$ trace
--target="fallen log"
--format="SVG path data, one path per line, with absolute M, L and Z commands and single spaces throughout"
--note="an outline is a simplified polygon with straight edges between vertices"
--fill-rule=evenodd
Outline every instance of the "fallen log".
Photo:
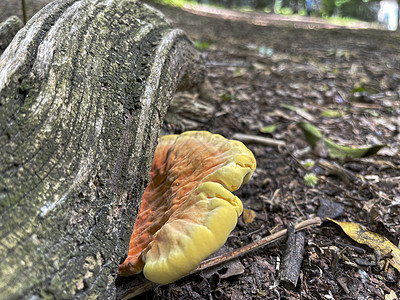
M 182 31 L 172 28 L 161 14 L 145 4 L 132 0 L 56 0 L 41 10 L 19 31 L 0 58 L 0 295 L 5 299 L 22 299 L 53 298 L 62 299 L 87 298 L 115 298 L 115 283 L 119 262 L 127 253 L 129 241 L 142 193 L 146 185 L 159 131 L 174 91 L 204 82 L 205 70 L 200 57 L 190 41 Z

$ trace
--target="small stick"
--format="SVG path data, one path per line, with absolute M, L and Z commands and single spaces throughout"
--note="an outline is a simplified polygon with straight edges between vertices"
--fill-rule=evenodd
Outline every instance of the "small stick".
M 234 139 L 239 140 L 244 143 L 252 143 L 259 144 L 267 146 L 275 146 L 277 147 L 282 146 L 286 147 L 286 142 L 282 140 L 278 140 L 265 137 L 260 137 L 262 136 L 243 134 L 239 133 L 235 133 L 232 137 Z
M 288 237 L 286 245 L 286 249 L 283 257 L 279 276 L 281 281 L 286 288 L 291 290 L 296 287 L 299 276 L 304 253 L 304 247 L 305 235 L 303 231 L 295 233 L 295 227 L 293 223 L 289 224 L 287 229 Z
M 121 288 L 117 288 L 117 292 L 116 299 L 123 300 L 128 300 L 140 295 L 146 292 L 151 290 L 159 285 L 155 283 L 148 281 L 144 281 L 146 282 L 141 282 L 136 284 L 130 285 L 129 288 L 124 289 L 126 290 L 121 290 Z
M 305 216 L 303 212 L 298 205 L 294 196 L 293 197 L 293 193 L 292 196 L 293 202 L 296 208 L 300 213 L 302 216 Z
M 202 270 L 219 264 L 223 262 L 228 261 L 254 250 L 269 244 L 283 237 L 287 234 L 287 229 L 284 229 L 247 245 L 222 255 L 217 256 L 206 260 L 197 267 L 192 273 L 198 272 Z M 314 226 L 319 226 L 322 222 L 319 217 L 313 217 L 315 218 L 308 219 L 299 223 L 295 225 L 295 230 L 298 231 Z
M 26 9 L 25 0 L 21 0 L 22 9 L 23 17 L 23 21 L 25 25 L 27 22 L 27 18 Z
M 347 170 L 339 165 L 333 164 L 326 160 L 322 159 L 320 160 L 319 160 L 318 164 L 323 168 L 330 174 L 338 176 L 346 185 L 349 185 L 351 181 L 352 182 L 353 182 L 359 179 L 351 172 Z

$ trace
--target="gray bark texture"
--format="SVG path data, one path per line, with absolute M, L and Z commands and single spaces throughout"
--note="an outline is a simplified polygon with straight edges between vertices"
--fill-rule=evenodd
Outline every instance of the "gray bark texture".
M 119 263 L 127 253 L 129 241 L 142 193 L 146 185 L 160 128 L 175 89 L 204 82 L 205 71 L 198 53 L 183 32 L 172 28 L 160 13 L 146 5 L 133 0 L 57 0 L 40 11 L 17 34 L 0 58 L 0 299 L 106 299 L 115 297 L 115 281 Z
M 23 22 L 16 16 L 11 16 L 5 21 L 1 23 L 0 24 L 0 56 L 4 50 L 12 40 L 15 35 L 23 26 Z

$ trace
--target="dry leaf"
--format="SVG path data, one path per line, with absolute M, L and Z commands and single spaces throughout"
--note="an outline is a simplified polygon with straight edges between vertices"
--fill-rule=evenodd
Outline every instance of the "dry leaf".
M 341 222 L 328 218 L 331 221 L 339 225 L 347 235 L 357 242 L 361 244 L 365 244 L 374 249 L 375 250 L 379 250 L 384 257 L 388 257 L 387 259 L 391 265 L 397 269 L 400 273 L 400 249 L 398 248 L 385 237 L 373 232 L 369 231 L 363 226 L 355 223 L 347 222 Z
M 243 217 L 243 220 L 245 224 L 252 223 L 254 220 L 256 216 L 256 213 L 252 210 L 248 209 L 244 209 L 242 217 Z
M 311 122 L 314 122 L 315 120 L 315 118 L 309 113 L 303 109 L 292 105 L 285 104 L 281 104 L 281 107 L 294 111 L 300 116 L 307 120 Z
M 385 300 L 397 300 L 398 298 L 396 294 L 392 289 L 391 292 L 389 294 L 385 294 Z
M 262 133 L 273 133 L 276 129 L 278 127 L 279 123 L 274 123 L 276 124 L 269 125 L 261 128 L 258 130 Z
M 244 265 L 241 263 L 239 259 L 235 259 L 235 260 L 230 261 L 225 264 L 224 263 L 224 268 L 227 268 L 226 272 L 220 275 L 222 276 L 219 277 L 224 278 L 228 278 L 232 276 L 239 275 L 244 273 L 245 269 Z

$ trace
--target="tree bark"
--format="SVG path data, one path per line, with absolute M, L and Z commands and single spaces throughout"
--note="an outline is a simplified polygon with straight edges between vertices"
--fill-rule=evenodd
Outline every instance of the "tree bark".
M 6 299 L 35 299 L 48 297 L 60 299 L 85 298 L 115 298 L 115 280 L 120 260 L 126 255 L 130 237 L 141 196 L 147 182 L 158 134 L 171 98 L 176 88 L 204 82 L 205 70 L 198 54 L 183 32 L 172 28 L 162 15 L 145 4 L 132 0 L 58 0 L 48 5 L 32 18 L 18 33 L 0 58 L 0 295 Z
M 294 0 L 293 7 L 293 12 L 294 14 L 298 14 L 299 9 L 299 5 L 298 0 Z
M 12 40 L 15 35 L 23 26 L 23 24 L 21 20 L 16 16 L 11 16 L 5 21 L 0 24 L 0 55 L 2 54 L 5 49 L 9 44 Z

